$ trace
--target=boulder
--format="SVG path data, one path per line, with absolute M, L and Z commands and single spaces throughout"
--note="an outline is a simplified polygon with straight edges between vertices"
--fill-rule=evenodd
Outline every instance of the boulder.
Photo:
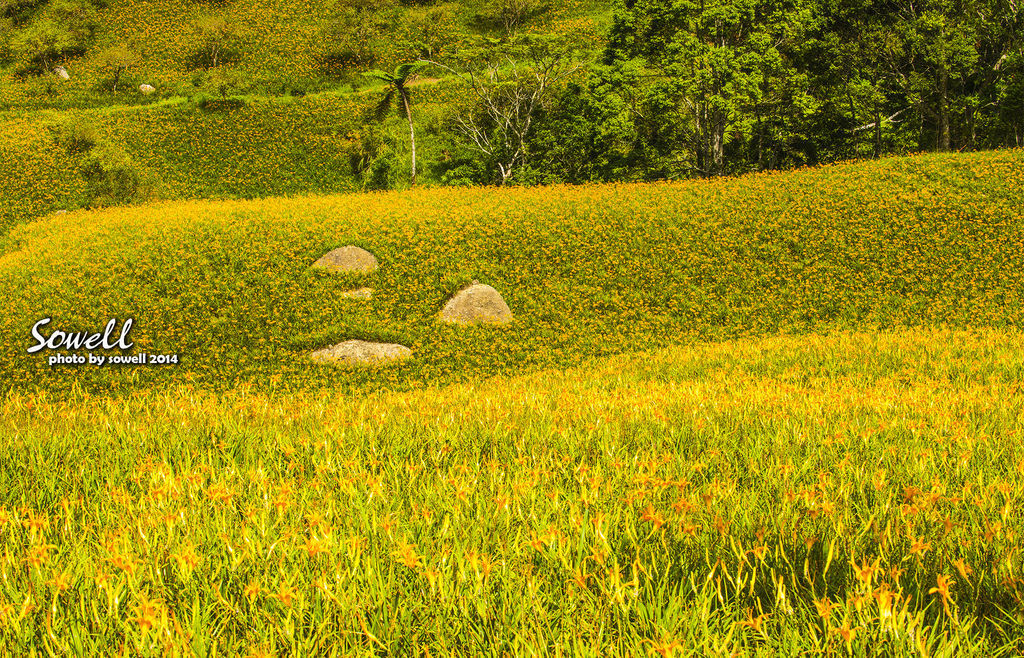
M 65 67 L 61 66 L 56 66 L 53 70 L 55 74 L 64 80 L 69 80 L 69 75 Z
M 153 94 L 156 90 L 154 87 L 148 84 L 142 84 L 139 88 L 141 93 L 145 95 L 149 95 Z
M 358 247 L 350 245 L 333 250 L 316 261 L 312 267 L 335 272 L 358 273 L 368 273 L 374 271 L 379 266 L 376 257 L 369 252 Z
M 371 288 L 365 287 L 342 292 L 340 296 L 344 299 L 350 299 L 367 300 L 371 298 L 373 291 Z
M 409 348 L 399 344 L 377 343 L 358 340 L 349 340 L 314 352 L 311 356 L 312 360 L 317 363 L 338 363 L 348 365 L 374 365 L 411 358 L 412 354 Z
M 462 325 L 489 324 L 506 324 L 512 322 L 512 313 L 500 294 L 493 287 L 475 282 L 462 290 L 449 300 L 441 312 L 440 317 L 441 322 Z

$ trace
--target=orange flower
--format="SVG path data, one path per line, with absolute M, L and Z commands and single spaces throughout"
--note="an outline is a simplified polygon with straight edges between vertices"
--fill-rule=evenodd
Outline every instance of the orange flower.
M 950 577 L 942 574 L 936 576 L 937 585 L 928 591 L 929 594 L 937 594 L 940 596 L 945 612 L 949 615 L 949 609 L 948 604 L 951 599 L 949 588 L 955 581 Z
M 833 633 L 839 634 L 848 646 L 856 636 L 856 632 L 860 627 L 851 628 L 850 623 L 848 618 L 845 618 L 842 626 L 836 629 L 833 629 Z
M 246 586 L 243 591 L 244 596 L 251 601 L 255 599 L 259 595 L 260 591 L 260 586 L 255 580 L 251 580 Z
M 71 577 L 70 572 L 64 571 L 54 577 L 47 583 L 59 592 L 62 592 L 68 589 L 70 585 Z
M 675 655 L 677 650 L 681 650 L 683 646 L 682 642 L 676 639 L 662 637 L 659 642 L 647 639 L 643 641 L 648 642 L 652 645 L 651 650 L 652 653 L 659 654 L 664 658 L 670 658 Z
M 973 569 L 969 565 L 965 564 L 964 560 L 965 559 L 961 558 L 957 560 L 952 562 L 964 580 L 968 580 L 968 575 L 973 573 Z
M 311 559 L 314 558 L 327 551 L 327 550 L 322 541 L 314 535 L 315 536 L 310 536 L 303 547 Z
M 852 559 L 850 563 L 854 570 L 857 579 L 867 586 L 871 586 L 874 574 L 878 571 L 879 558 L 874 563 L 869 565 L 866 561 L 859 567 Z
M 753 617 L 753 608 L 747 608 L 747 615 L 746 619 L 740 622 L 740 625 L 751 628 L 756 632 L 761 632 L 761 627 L 765 619 L 770 616 L 770 613 L 764 613 L 756 617 Z
M 296 588 L 285 583 L 283 583 L 279 586 L 277 594 L 272 595 L 276 598 L 284 605 L 287 607 L 291 607 L 292 603 L 298 598 L 298 592 Z
M 422 556 L 416 554 L 415 546 L 402 541 L 399 545 L 398 549 L 392 553 L 393 557 L 400 563 L 409 568 L 415 569 L 421 565 Z
M 915 538 L 911 545 L 910 550 L 911 555 L 915 555 L 919 553 L 923 554 L 929 550 L 931 546 L 930 542 L 925 542 L 923 538 Z
M 652 505 L 649 504 L 643 511 L 640 519 L 645 522 L 650 522 L 653 524 L 655 529 L 660 528 L 665 522 L 664 518 L 654 510 Z

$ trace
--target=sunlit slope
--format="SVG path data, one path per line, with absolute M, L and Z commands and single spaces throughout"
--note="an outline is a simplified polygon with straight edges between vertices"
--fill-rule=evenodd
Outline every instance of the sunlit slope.
M 899 324 L 1020 326 L 1022 296 L 1024 151 L 893 159 L 740 179 L 672 184 L 518 189 L 426 190 L 403 193 L 247 201 L 174 203 L 70 215 L 15 229 L 0 265 L 3 345 L 1 373 L 5 386 L 63 388 L 75 382 L 100 390 L 189 382 L 225 388 L 247 380 L 258 387 L 387 386 L 465 378 L 571 364 L 588 355 L 635 350 L 688 339 L 837 325 L 854 327 Z M 44 356 L 27 354 L 31 326 L 43 317 L 54 317 L 51 327 L 100 330 L 110 318 L 135 318 L 132 338 L 138 351 L 182 355 L 179 366 L 155 368 L 47 367 Z M 510 327 L 460 329 L 437 324 L 436 315 L 451 294 L 475 278 L 501 291 L 516 317 Z M 316 366 L 305 359 L 310 350 L 351 338 L 402 342 L 414 350 L 412 362 L 372 371 Z M 372 250 L 382 268 L 363 279 L 311 272 L 308 265 L 332 248 L 352 243 Z M 376 290 L 371 301 L 344 300 L 339 293 L 364 284 Z

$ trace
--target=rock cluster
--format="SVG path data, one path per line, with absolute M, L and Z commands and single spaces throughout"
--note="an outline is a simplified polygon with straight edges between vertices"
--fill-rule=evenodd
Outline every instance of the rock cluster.
M 499 292 L 492 287 L 474 280 L 472 284 L 458 292 L 445 304 L 438 317 L 440 322 L 462 326 L 475 325 L 503 325 L 512 322 L 512 312 Z M 374 365 L 403 360 L 413 357 L 409 347 L 392 343 L 378 343 L 359 340 L 350 340 L 313 352 L 310 358 L 317 363 L 328 363 Z M 368 274 L 378 268 L 378 261 L 372 253 L 352 245 L 333 250 L 313 263 L 314 268 L 335 272 Z M 366 286 L 341 293 L 341 298 L 366 300 L 371 298 L 373 290 Z

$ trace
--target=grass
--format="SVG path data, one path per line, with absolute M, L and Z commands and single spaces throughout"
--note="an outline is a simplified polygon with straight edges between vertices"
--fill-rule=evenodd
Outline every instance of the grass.
M 909 326 L 1021 326 L 1023 246 L 1018 192 L 1022 183 L 1021 150 L 962 155 L 929 155 L 707 182 L 520 189 L 422 190 L 399 193 L 219 202 L 166 203 L 98 212 L 77 212 L 14 229 L 0 263 L 3 343 L 0 373 L 6 389 L 122 391 L 186 384 L 223 389 L 247 383 L 261 390 L 405 388 L 571 365 L 584 358 L 693 340 L 816 329 Z M 43 355 L 27 353 L 32 325 L 49 316 L 55 329 L 99 331 L 109 319 L 133 317 L 136 351 L 180 355 L 177 367 L 112 369 L 48 365 Z M 474 278 L 493 286 L 506 298 L 516 320 L 506 328 L 461 330 L 434 321 L 448 297 Z M 399 342 L 413 348 L 414 360 L 384 371 L 314 366 L 306 357 L 313 350 L 353 338 Z M 366 277 L 331 276 L 308 267 L 323 254 L 346 243 L 368 248 L 381 260 L 381 269 Z M 338 299 L 341 291 L 365 285 L 377 291 L 369 302 Z
M 87 397 L 68 402 L 40 392 L 9 394 L 3 404 L 0 476 L 0 641 L 8 652 L 279 655 L 400 653 L 404 655 L 529 654 L 617 655 L 768 654 L 1002 655 L 1021 652 L 1021 501 L 1022 360 L 1017 329 L 918 329 L 736 339 L 590 360 L 579 367 L 401 393 L 270 395 L 244 388 L 220 396 L 183 387 L 128 397 Z

